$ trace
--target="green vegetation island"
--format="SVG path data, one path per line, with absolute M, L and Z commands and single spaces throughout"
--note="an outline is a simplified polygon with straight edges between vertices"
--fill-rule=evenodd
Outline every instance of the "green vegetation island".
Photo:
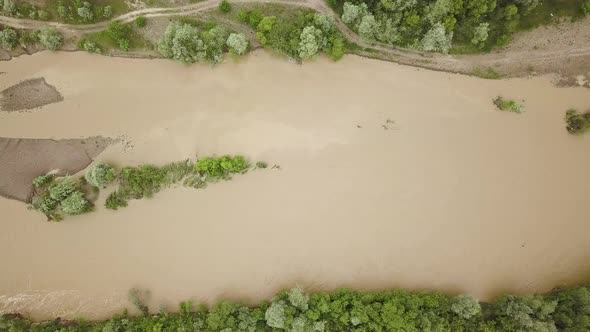
M 590 286 L 579 286 L 565 289 L 556 289 L 548 293 L 522 296 L 507 295 L 499 297 L 492 303 L 482 303 L 468 295 L 451 296 L 443 293 L 428 291 L 411 292 L 401 289 L 377 292 L 360 292 L 347 289 L 309 294 L 297 287 L 277 294 L 272 300 L 250 306 L 224 301 L 210 307 L 203 305 L 195 309 L 191 301 L 181 303 L 175 313 L 162 310 L 154 315 L 144 303 L 143 292 L 135 289 L 129 292 L 130 300 L 141 314 L 137 316 L 131 315 L 126 311 L 107 320 L 94 322 L 82 320 L 66 321 L 33 322 L 17 314 L 0 316 L 0 330 L 12 332 L 143 332 L 148 331 L 171 332 L 185 331 L 222 332 L 238 331 L 249 332 L 339 332 L 343 331 L 368 332 L 402 331 L 411 332 L 580 332 L 590 330 Z

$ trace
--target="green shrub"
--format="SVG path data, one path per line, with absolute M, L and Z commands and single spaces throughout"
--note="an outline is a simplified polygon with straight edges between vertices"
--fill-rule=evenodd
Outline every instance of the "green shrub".
M 81 42 L 81 47 L 88 52 L 93 53 L 101 53 L 101 49 L 100 48 L 97 44 L 96 42 L 88 40 L 84 40 L 82 41 Z
M 42 175 L 37 177 L 33 180 L 33 184 L 35 188 L 39 188 L 45 186 L 46 186 L 52 182 L 54 178 L 54 176 L 50 174 L 48 175 Z
M 11 50 L 15 47 L 18 40 L 18 38 L 17 34 L 15 30 L 11 28 L 5 28 L 4 30 L 0 31 L 0 48 L 2 48 L 6 50 Z
M 111 40 L 116 43 L 121 50 L 127 51 L 129 50 L 130 42 L 131 28 L 127 25 L 121 23 L 117 21 L 113 21 L 115 22 L 110 23 L 106 31 Z
M 136 18 L 135 21 L 136 26 L 141 27 L 145 27 L 147 25 L 147 21 L 146 17 L 142 16 L 140 16 Z
M 90 202 L 85 198 L 83 193 L 79 191 L 75 191 L 61 202 L 61 210 L 64 214 L 69 215 L 76 215 L 84 213 L 89 212 L 91 208 Z
M 55 30 L 50 28 L 47 28 L 40 30 L 37 36 L 40 44 L 47 49 L 52 50 L 57 50 L 63 43 L 63 38 L 61 34 Z
M 246 37 L 243 33 L 231 33 L 228 37 L 226 43 L 232 53 L 238 55 L 242 55 L 246 53 L 248 49 L 249 43 Z
M 99 161 L 92 164 L 86 173 L 85 178 L 88 182 L 90 184 L 96 187 L 104 187 L 113 181 L 116 177 L 116 172 L 113 166 L 105 162 Z
M 582 8 L 582 12 L 586 15 L 590 15 L 590 0 L 586 0 L 582 5 L 581 10 Z
M 229 13 L 231 11 L 231 7 L 230 3 L 226 0 L 222 0 L 219 5 L 219 10 L 223 13 Z
M 138 199 L 144 197 L 150 197 L 159 190 L 165 177 L 165 172 L 158 168 L 152 165 L 145 165 L 137 167 L 126 167 L 121 170 L 120 180 L 121 184 L 120 187 L 121 193 L 127 197 Z
M 127 207 L 128 205 L 127 201 L 123 195 L 118 191 L 113 191 L 107 198 L 105 202 L 105 207 L 108 209 L 116 210 L 120 207 Z
M 571 109 L 566 112 L 565 118 L 567 125 L 566 129 L 573 134 L 582 134 L 590 130 L 590 111 L 583 113 L 578 113 L 575 109 Z
M 49 186 L 48 190 L 50 197 L 56 201 L 60 202 L 67 198 L 71 194 L 78 190 L 78 185 L 76 181 L 70 177 L 65 177 L 63 178 L 57 179 Z
M 249 168 L 249 165 L 243 156 L 224 156 L 222 157 L 206 157 L 199 159 L 195 165 L 195 170 L 208 177 L 215 178 L 222 178 L 227 177 L 232 174 L 244 172 Z
M 499 110 L 503 111 L 507 111 L 517 113 L 522 113 L 523 109 L 521 105 L 519 105 L 516 101 L 508 99 L 504 99 L 503 97 L 499 96 L 493 100 L 493 102 Z

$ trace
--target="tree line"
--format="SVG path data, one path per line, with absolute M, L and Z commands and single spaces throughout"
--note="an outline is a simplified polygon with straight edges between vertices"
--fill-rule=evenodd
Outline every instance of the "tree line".
M 141 297 L 141 292 L 136 291 L 130 292 L 130 301 L 139 309 L 140 315 L 133 316 L 125 312 L 105 321 L 94 322 L 82 321 L 55 321 L 35 323 L 19 315 L 5 315 L 0 318 L 0 330 L 14 332 L 127 332 L 142 331 L 173 332 L 184 331 L 207 332 L 330 332 L 334 331 L 369 332 L 525 332 L 581 332 L 590 330 L 590 285 L 563 289 L 556 289 L 548 293 L 522 296 L 508 295 L 499 297 L 492 303 L 483 303 L 468 295 L 451 296 L 443 293 L 427 291 L 412 292 L 401 289 L 377 292 L 361 292 L 343 289 L 337 291 L 308 294 L 298 287 L 281 292 L 270 301 L 264 301 L 255 306 L 250 306 L 224 301 L 210 307 L 202 306 L 196 309 L 191 302 L 182 302 L 176 312 L 169 312 L 162 309 L 156 313 L 151 313 Z

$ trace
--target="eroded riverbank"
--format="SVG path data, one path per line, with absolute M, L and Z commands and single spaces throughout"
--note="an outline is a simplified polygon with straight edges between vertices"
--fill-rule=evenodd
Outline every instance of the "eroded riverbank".
M 335 64 L 325 59 L 299 66 L 257 51 L 238 64 L 183 66 L 163 60 L 134 60 L 69 53 L 42 53 L 0 63 L 0 90 L 32 77 L 43 77 L 65 97 L 61 103 L 46 105 L 40 113 L 0 113 L 0 136 L 36 138 L 120 137 L 124 143 L 108 147 L 100 157 L 119 165 L 145 162 L 162 163 L 203 154 L 238 153 L 281 165 L 281 170 L 250 174 L 200 190 L 181 188 L 167 190 L 148 200 L 132 201 L 127 209 L 115 212 L 103 210 L 57 223 L 46 223 L 44 215 L 27 210 L 23 203 L 0 199 L 1 221 L 0 258 L 5 264 L 0 279 L 0 312 L 19 311 L 42 319 L 56 316 L 100 318 L 127 306 L 127 290 L 132 287 L 150 288 L 155 309 L 159 303 L 173 304 L 188 297 L 209 302 L 221 297 L 256 300 L 271 296 L 277 289 L 298 284 L 316 290 L 346 286 L 362 289 L 401 287 L 463 291 L 485 299 L 501 292 L 523 293 L 547 290 L 559 284 L 581 281 L 590 277 L 589 248 L 585 233 L 590 212 L 583 208 L 590 178 L 590 138 L 569 136 L 563 121 L 564 111 L 572 106 L 584 111 L 590 104 L 590 92 L 583 88 L 555 88 L 547 78 L 492 81 L 424 70 L 350 56 Z M 525 101 L 524 115 L 496 112 L 491 100 L 498 95 Z

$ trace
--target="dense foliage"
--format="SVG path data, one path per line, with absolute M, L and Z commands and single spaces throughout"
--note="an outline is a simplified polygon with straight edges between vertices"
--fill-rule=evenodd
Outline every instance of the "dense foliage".
M 312 57 L 321 51 L 326 53 L 335 60 L 341 59 L 345 51 L 345 42 L 339 31 L 338 31 L 332 18 L 328 16 L 308 10 L 295 10 L 287 16 L 279 17 L 274 15 L 264 16 L 259 10 L 245 10 L 243 9 L 238 12 L 238 20 L 249 25 L 256 30 L 256 35 L 259 42 L 264 46 L 295 59 L 304 59 Z
M 33 208 L 45 214 L 49 220 L 53 220 L 58 221 L 63 219 L 64 215 L 75 215 L 85 213 L 91 211 L 92 205 L 88 200 L 82 189 L 82 184 L 73 178 L 69 177 L 56 178 L 51 175 L 44 175 L 38 177 L 33 180 L 33 184 L 35 189 L 31 204 Z
M 500 96 L 497 96 L 493 101 L 493 102 L 499 110 L 503 111 L 507 111 L 517 113 L 522 113 L 523 111 L 523 107 L 518 103 L 514 100 L 508 99 L 506 99 Z
M 11 16 L 19 18 L 25 18 L 37 20 L 49 20 L 50 14 L 45 10 L 41 9 L 30 3 L 26 2 L 16 2 L 13 0 L 0 0 L 0 13 L 7 16 Z
M 583 113 L 578 113 L 575 109 L 571 109 L 566 112 L 565 118 L 567 125 L 566 129 L 573 134 L 581 134 L 586 132 L 590 130 L 590 111 Z
M 536 0 L 417 0 L 345 0 L 334 0 L 330 3 L 337 9 L 342 8 L 342 20 L 366 40 L 422 50 L 446 53 L 450 51 L 453 41 L 464 49 L 474 51 L 505 45 L 510 41 L 512 35 L 520 26 L 527 27 L 535 24 L 548 23 L 553 16 L 553 7 L 564 8 L 572 6 L 580 8 L 566 11 L 564 15 L 576 15 L 583 10 L 582 0 L 568 0 L 567 3 L 551 0 L 543 2 Z
M 109 5 L 104 6 L 94 5 L 90 1 L 74 0 L 58 0 L 56 10 L 59 18 L 68 23 L 90 23 L 99 21 L 110 18 L 113 14 L 113 8 Z
M 451 296 L 436 292 L 411 292 L 403 290 L 396 290 L 377 292 L 359 292 L 343 289 L 334 292 L 307 294 L 299 287 L 280 293 L 269 302 L 263 302 L 254 307 L 222 301 L 208 309 L 204 307 L 195 311 L 191 302 L 181 303 L 177 313 L 162 312 L 152 315 L 137 294 L 131 300 L 142 314 L 134 317 L 124 313 L 102 322 L 88 322 L 84 321 L 68 322 L 55 321 L 42 323 L 34 323 L 18 315 L 7 315 L 0 318 L 0 330 L 15 332 L 35 331 L 42 332 L 139 332 L 150 331 L 173 332 L 181 331 L 210 332 L 281 332 L 339 332 L 343 331 L 360 332 L 554 332 L 581 332 L 590 330 L 590 285 L 566 289 L 557 289 L 547 294 L 520 296 L 509 295 L 501 297 L 491 304 L 481 303 L 467 295 Z
M 204 176 L 211 178 L 228 178 L 231 174 L 235 174 L 245 172 L 250 166 L 243 156 L 223 156 L 221 157 L 207 157 L 199 159 L 195 165 L 195 170 Z
M 223 60 L 223 54 L 227 49 L 228 32 L 220 26 L 216 26 L 204 31 L 189 23 L 183 23 L 178 21 L 174 21 L 169 24 L 161 41 L 158 46 L 159 52 L 166 57 L 173 59 L 179 62 L 188 64 L 198 62 L 205 62 L 218 63 Z

